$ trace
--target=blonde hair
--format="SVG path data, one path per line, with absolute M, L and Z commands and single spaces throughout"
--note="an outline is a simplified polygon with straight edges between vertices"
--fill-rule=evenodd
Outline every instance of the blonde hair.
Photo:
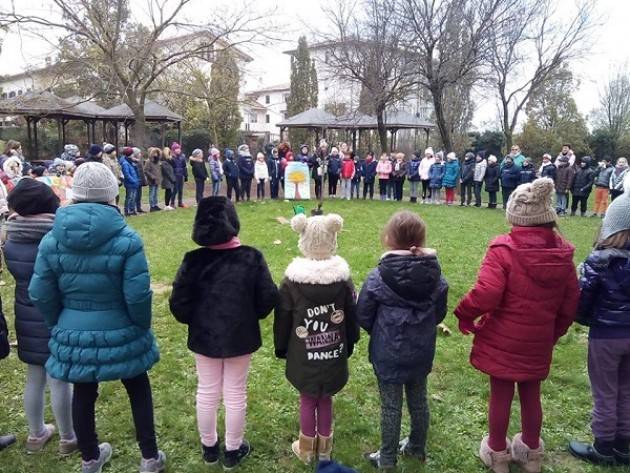
M 399 211 L 393 215 L 383 229 L 382 238 L 383 245 L 393 250 L 410 250 L 413 248 L 421 248 L 425 246 L 426 240 L 426 225 L 422 219 L 416 214 L 409 211 Z
M 169 147 L 164 147 L 162 152 L 162 156 L 166 159 L 171 159 L 171 151 Z
M 630 229 L 627 229 L 616 233 L 603 240 L 599 240 L 596 245 L 597 249 L 608 249 L 613 248 L 620 249 L 624 249 L 630 246 Z
M 405 158 L 405 154 L 400 152 L 399 153 L 395 153 L 397 154 L 395 155 L 397 160 L 403 160 L 403 162 Z

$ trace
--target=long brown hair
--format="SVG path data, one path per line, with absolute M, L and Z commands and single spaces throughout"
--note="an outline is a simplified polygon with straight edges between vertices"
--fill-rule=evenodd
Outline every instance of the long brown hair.
M 412 248 L 421 248 L 425 246 L 426 240 L 426 225 L 422 219 L 416 214 L 409 211 L 399 211 L 393 215 L 385 226 L 382 235 L 382 241 L 383 245 L 393 250 L 409 250 Z
M 611 249 L 609 248 L 624 249 L 630 247 L 630 229 L 627 229 L 616 233 L 603 240 L 599 240 L 596 244 L 596 249 Z
M 4 153 L 5 155 L 10 157 L 11 155 L 11 151 L 19 149 L 21 147 L 21 143 L 19 141 L 13 140 L 8 140 L 6 144 Z

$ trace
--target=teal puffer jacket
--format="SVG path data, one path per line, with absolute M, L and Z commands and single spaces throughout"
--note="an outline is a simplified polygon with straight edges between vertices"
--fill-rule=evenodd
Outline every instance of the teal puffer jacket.
M 53 228 L 41 242 L 29 289 L 30 298 L 43 315 L 51 331 L 50 349 L 51 355 L 46 364 L 47 371 L 54 378 L 73 383 L 94 382 L 132 378 L 150 369 L 159 359 L 159 352 L 151 328 L 151 308 L 152 294 L 147 264 L 141 239 L 125 222 L 117 209 L 103 204 L 79 203 L 58 210 Z

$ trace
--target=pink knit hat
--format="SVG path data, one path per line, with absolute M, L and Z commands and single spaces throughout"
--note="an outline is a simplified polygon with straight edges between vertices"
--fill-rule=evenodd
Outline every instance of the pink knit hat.
M 181 147 L 179 143 L 175 142 L 173 142 L 171 146 L 171 150 L 173 153 L 176 149 L 180 149 L 181 151 Z

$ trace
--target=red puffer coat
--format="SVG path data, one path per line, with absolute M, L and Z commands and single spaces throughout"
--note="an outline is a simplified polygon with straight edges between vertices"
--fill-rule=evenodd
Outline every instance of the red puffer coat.
M 573 259 L 574 247 L 551 229 L 540 227 L 514 227 L 509 234 L 500 236 L 492 242 L 481 267 L 476 285 L 462 300 L 454 313 L 461 321 L 473 321 L 480 317 L 474 328 L 475 335 L 470 359 L 473 366 L 485 373 L 497 378 L 516 382 L 545 379 L 549 373 L 554 345 L 561 336 L 565 334 L 575 317 L 579 296 L 579 288 Z

